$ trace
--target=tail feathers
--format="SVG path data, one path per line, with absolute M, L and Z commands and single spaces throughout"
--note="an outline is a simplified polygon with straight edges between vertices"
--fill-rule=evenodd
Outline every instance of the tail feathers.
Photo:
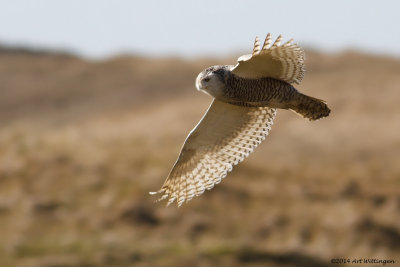
M 291 105 L 293 106 L 290 108 L 305 118 L 309 119 L 310 121 L 315 120 L 317 120 L 321 118 L 326 117 L 330 114 L 330 110 L 327 105 L 325 101 L 315 98 L 301 94 L 300 94 L 295 103 Z

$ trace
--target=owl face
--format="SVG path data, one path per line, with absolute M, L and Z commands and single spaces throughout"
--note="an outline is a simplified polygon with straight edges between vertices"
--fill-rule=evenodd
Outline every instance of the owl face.
M 213 97 L 218 98 L 223 95 L 223 90 L 225 86 L 225 82 L 227 78 L 228 72 L 229 70 L 224 66 L 214 66 L 209 68 L 208 68 L 203 71 L 197 76 L 196 81 L 196 88 L 201 91 Z

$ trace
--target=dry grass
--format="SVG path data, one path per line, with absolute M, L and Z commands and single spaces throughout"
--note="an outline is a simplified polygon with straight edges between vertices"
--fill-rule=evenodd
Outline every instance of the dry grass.
M 148 59 L 136 57 L 121 57 L 102 62 L 88 62 L 66 55 L 0 52 L 0 76 L 2 95 L 0 102 L 0 216 L 0 266 L 293 266 L 329 266 L 331 257 L 395 259 L 399 262 L 400 242 L 400 110 L 399 104 L 400 61 L 349 52 L 336 55 L 325 55 L 311 52 L 307 54 L 307 76 L 299 88 L 305 93 L 327 100 L 332 110 L 331 117 L 317 122 L 309 122 L 288 111 L 280 111 L 270 136 L 249 159 L 242 163 L 218 186 L 179 209 L 158 204 L 147 193 L 160 187 L 175 159 L 186 135 L 201 117 L 211 99 L 193 90 L 194 78 L 201 69 L 224 60 L 185 61 L 174 59 Z

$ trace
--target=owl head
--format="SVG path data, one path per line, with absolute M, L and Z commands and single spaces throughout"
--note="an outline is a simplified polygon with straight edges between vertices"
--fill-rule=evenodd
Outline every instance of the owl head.
M 230 66 L 225 65 L 223 66 L 213 66 L 206 69 L 199 74 L 196 79 L 196 86 L 197 90 L 201 91 L 213 97 L 218 98 L 223 95 L 223 90 L 231 72 L 230 71 Z

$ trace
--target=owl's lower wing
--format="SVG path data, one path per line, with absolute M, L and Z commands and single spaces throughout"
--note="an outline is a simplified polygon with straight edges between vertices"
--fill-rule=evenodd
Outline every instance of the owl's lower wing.
M 242 107 L 229 104 L 214 100 L 206 113 L 196 127 L 191 131 L 186 140 L 179 156 L 176 162 L 160 191 L 154 193 L 158 193 L 163 194 L 159 200 L 168 199 L 168 205 L 176 200 L 179 207 L 184 201 L 188 201 L 197 196 L 210 189 L 221 181 L 233 167 L 249 155 L 265 138 L 268 134 L 276 114 L 276 110 L 268 107 Z
M 260 44 L 258 37 L 257 36 L 254 45 L 253 53 L 239 57 L 237 65 L 232 70 L 233 74 L 246 78 L 256 78 L 269 77 L 282 80 L 291 83 L 300 83 L 304 76 L 305 70 L 304 62 L 305 58 L 304 50 L 296 44 L 292 44 L 292 39 L 282 45 L 280 45 L 282 38 L 281 34 L 271 46 L 271 36 L 269 32 L 261 49 Z

